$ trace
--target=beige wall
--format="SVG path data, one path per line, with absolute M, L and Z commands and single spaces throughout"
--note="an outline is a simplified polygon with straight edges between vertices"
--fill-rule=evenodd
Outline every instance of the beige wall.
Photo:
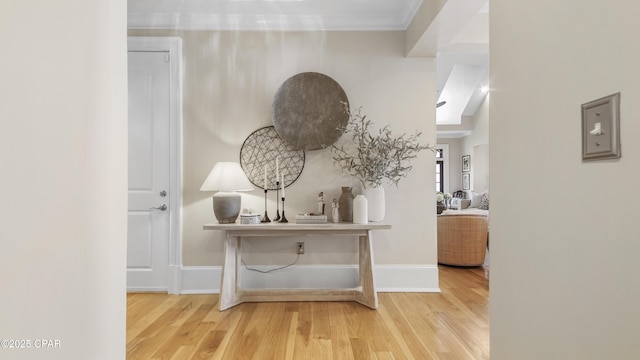
M 640 143 L 635 139 L 640 132 L 640 71 L 640 47 L 635 46 L 640 29 L 640 7 L 636 0 L 589 1 L 491 0 L 491 7 L 491 198 L 491 358 L 495 360 L 560 359 L 637 359 L 640 352 L 640 286 L 639 275 L 640 231 L 638 215 L 640 172 Z M 585 163 L 581 161 L 581 104 L 620 91 L 622 159 Z
M 3 190 L 0 212 L 0 285 L 0 339 L 23 340 L 27 349 L 0 349 L 0 359 L 125 359 L 125 302 L 127 166 L 126 1 L 71 0 L 64 3 L 3 0 L 0 4 L 0 39 L 3 49 L 0 71 L 0 118 L 4 124 L 0 136 L 0 186 Z M 59 341 L 59 348 L 41 348 L 41 339 Z
M 435 144 L 435 62 L 433 58 L 404 58 L 404 32 L 294 32 L 130 31 L 130 35 L 165 35 L 180 36 L 183 40 L 185 74 L 184 85 L 184 167 L 183 260 L 185 265 L 220 265 L 222 260 L 222 234 L 202 231 L 202 224 L 213 222 L 210 194 L 197 190 L 216 161 L 237 161 L 242 142 L 254 130 L 272 124 L 270 117 L 271 103 L 276 90 L 288 77 L 304 71 L 321 72 L 334 78 L 345 90 L 353 107 L 363 106 L 363 111 L 378 125 L 390 124 L 397 133 L 421 131 L 423 142 Z M 414 169 L 398 188 L 387 186 L 387 221 L 393 225 L 394 230 L 377 233 L 374 248 L 377 264 L 436 264 L 435 222 L 423 219 L 434 219 L 433 156 L 425 152 L 413 163 Z M 356 185 L 356 181 L 343 175 L 334 167 L 328 150 L 307 151 L 305 168 L 297 182 L 287 188 L 287 214 L 291 221 L 297 212 L 314 210 L 317 193 L 323 190 L 328 201 L 338 196 L 340 185 Z M 331 245 L 310 238 L 306 247 L 307 255 L 300 258 L 300 263 L 350 263 L 356 260 L 354 244 L 334 240 Z M 253 259 L 267 264 L 288 261 L 293 250 L 292 239 L 274 243 L 268 250 L 259 246 L 259 252 L 282 253 Z M 243 205 L 263 210 L 263 193 L 257 190 L 243 195 Z M 271 202 L 269 212 L 274 215 L 276 205 Z

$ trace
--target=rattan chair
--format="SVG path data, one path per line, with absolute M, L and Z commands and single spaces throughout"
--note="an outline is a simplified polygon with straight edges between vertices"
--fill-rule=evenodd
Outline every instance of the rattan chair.
M 484 263 L 486 253 L 488 237 L 488 220 L 486 216 L 476 215 L 439 215 L 437 221 L 438 263 L 447 265 L 464 266 L 479 266 Z

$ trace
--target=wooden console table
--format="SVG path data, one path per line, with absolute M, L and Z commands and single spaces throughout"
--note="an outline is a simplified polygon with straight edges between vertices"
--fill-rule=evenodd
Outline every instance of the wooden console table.
M 227 232 L 224 247 L 224 260 L 220 290 L 219 310 L 222 311 L 244 302 L 293 301 L 355 301 L 371 308 L 377 309 L 378 301 L 374 278 L 374 267 L 371 230 L 390 229 L 390 225 L 377 223 L 361 224 L 342 223 L 332 224 L 300 224 L 290 223 L 282 224 L 278 223 L 256 224 L 249 224 L 208 224 L 203 226 L 203 230 L 219 230 Z M 244 289 L 239 286 L 239 268 L 241 263 L 240 244 L 242 238 L 251 237 L 264 237 L 301 236 L 307 235 L 348 236 L 357 236 L 359 240 L 359 284 L 356 288 L 333 289 Z

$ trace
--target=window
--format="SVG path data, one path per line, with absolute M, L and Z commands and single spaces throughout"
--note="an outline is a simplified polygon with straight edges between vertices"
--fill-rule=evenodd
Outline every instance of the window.
M 449 144 L 440 144 L 436 146 L 435 156 L 436 158 L 436 169 L 435 178 L 436 192 L 441 191 L 439 192 L 449 193 L 449 173 L 448 169 L 449 149 Z

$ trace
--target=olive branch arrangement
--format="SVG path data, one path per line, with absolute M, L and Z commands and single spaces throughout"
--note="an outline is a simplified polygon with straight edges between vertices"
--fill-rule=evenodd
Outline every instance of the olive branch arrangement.
M 373 122 L 361 114 L 362 106 L 354 111 L 350 110 L 348 103 L 343 102 L 345 111 L 349 116 L 349 120 L 346 126 L 341 129 L 345 134 L 350 134 L 353 143 L 339 146 L 331 145 L 330 149 L 333 155 L 334 164 L 340 167 L 342 171 L 356 177 L 366 189 L 366 186 L 379 187 L 384 179 L 397 186 L 399 181 L 412 169 L 409 160 L 417 157 L 420 151 L 428 149 L 435 152 L 434 147 L 428 145 L 421 145 L 418 140 L 421 134 L 420 132 L 410 135 L 404 134 L 394 137 L 388 125 L 380 129 L 373 135 L 371 129 Z

